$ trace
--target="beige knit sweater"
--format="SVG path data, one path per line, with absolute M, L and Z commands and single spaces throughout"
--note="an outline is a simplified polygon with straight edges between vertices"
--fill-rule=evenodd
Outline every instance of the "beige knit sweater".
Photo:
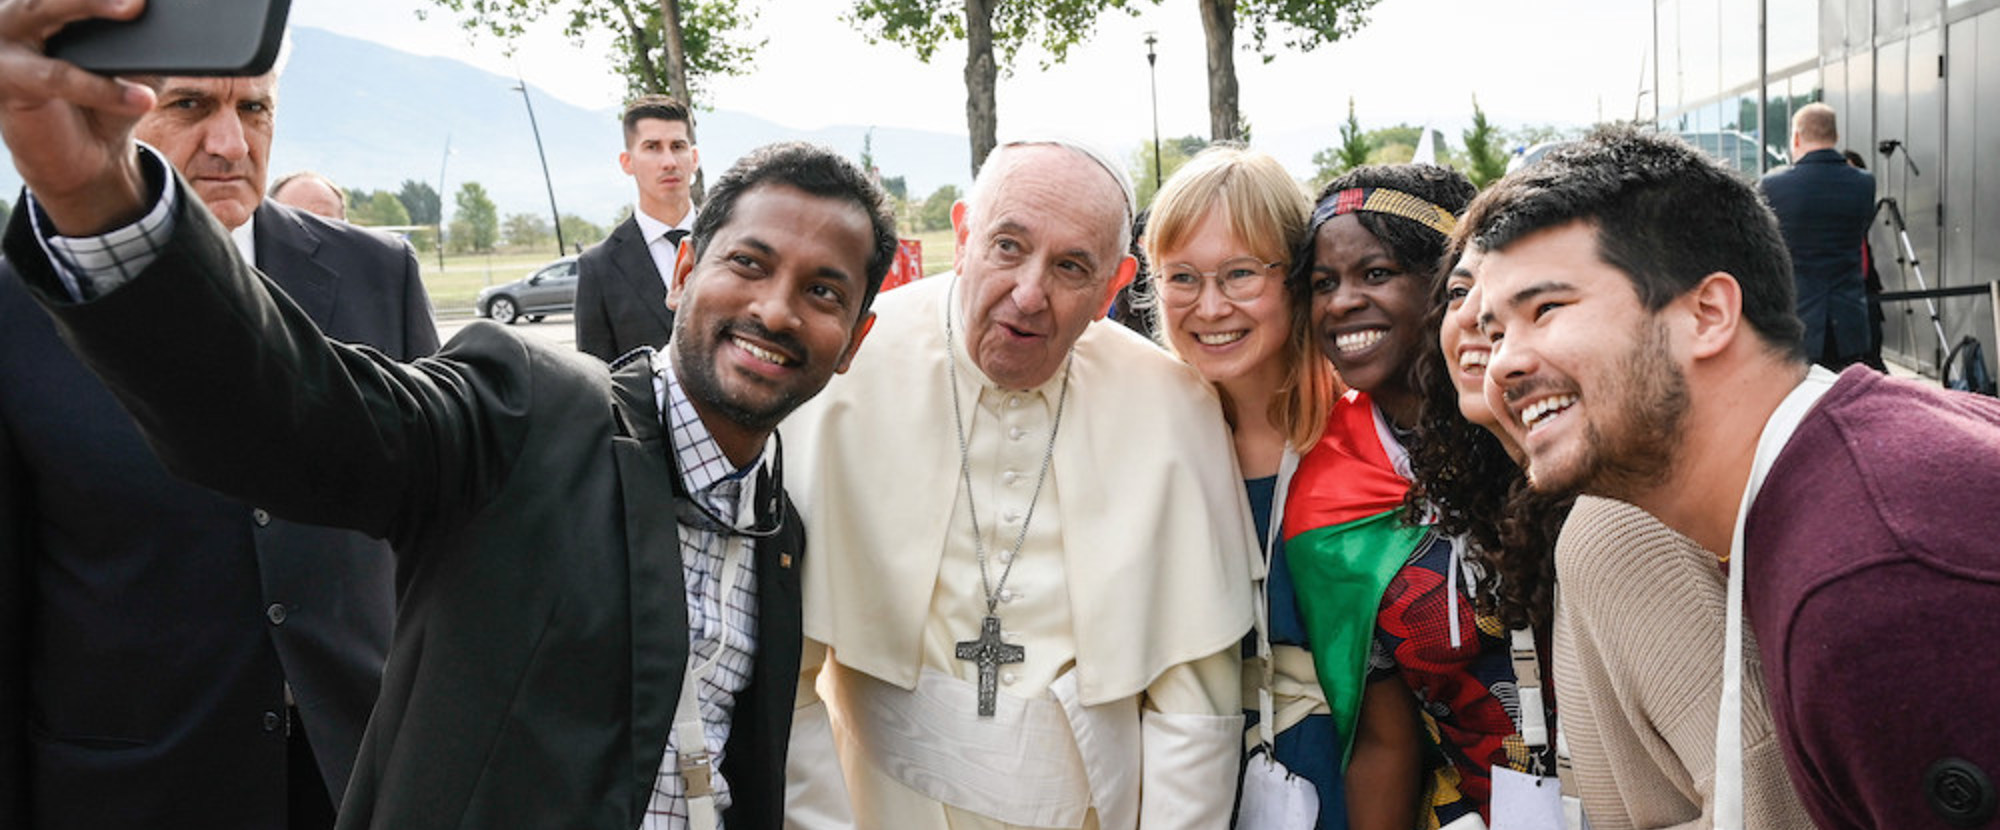
M 1593 830 L 1636 828 L 1705 828 L 1710 826 L 1715 736 L 1725 624 L 1726 582 L 1715 556 L 1640 509 L 1618 501 L 1583 496 L 1577 501 L 1555 549 L 1559 591 L 1553 672 L 1561 722 L 1572 756 L 1586 815 Z M 1754 638 L 1745 626 L 1744 779 L 1746 828 L 1813 827 L 1789 782 L 1768 709 Z

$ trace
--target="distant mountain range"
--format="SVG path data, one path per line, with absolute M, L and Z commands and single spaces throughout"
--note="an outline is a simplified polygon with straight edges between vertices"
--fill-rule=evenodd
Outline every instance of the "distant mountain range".
M 549 198 L 517 81 L 452 59 L 420 56 L 322 30 L 302 27 L 293 30 L 294 52 L 281 83 L 278 126 L 270 163 L 271 179 L 297 169 L 316 169 L 346 187 L 396 190 L 406 178 L 437 186 L 442 163 L 447 216 L 459 185 L 474 180 L 484 185 L 503 216 L 513 213 L 547 214 Z M 615 158 L 622 147 L 617 109 L 587 110 L 565 102 L 529 85 L 559 209 L 605 225 L 635 198 L 632 180 L 620 172 Z M 868 126 L 848 125 L 803 132 L 736 111 L 698 112 L 697 139 L 710 181 L 749 149 L 777 140 L 803 140 L 822 144 L 858 160 Z M 964 188 L 969 180 L 969 151 L 965 135 L 883 128 L 874 130 L 872 151 L 885 176 L 905 176 L 910 193 L 920 198 L 944 183 Z M 11 203 L 21 183 L 10 165 L 0 164 L 0 190 Z

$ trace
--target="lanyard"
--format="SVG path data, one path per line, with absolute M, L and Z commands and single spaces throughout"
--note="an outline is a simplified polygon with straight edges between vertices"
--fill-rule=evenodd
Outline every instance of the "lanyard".
M 700 714 L 697 694 L 702 681 L 708 679 L 718 664 L 724 648 L 719 627 L 715 645 L 708 657 L 698 661 L 694 651 L 694 631 L 689 632 L 689 658 L 675 715 L 674 730 L 677 754 L 677 770 L 684 782 L 690 830 L 715 830 L 719 825 L 719 812 L 716 806 L 710 754 L 707 750 L 704 722 Z M 711 531 L 711 537 L 726 546 L 717 593 L 712 597 L 702 597 L 704 606 L 713 601 L 716 625 L 723 626 L 727 603 L 740 573 L 743 557 L 753 544 L 750 539 L 726 535 L 720 531 Z M 692 501 L 700 496 L 688 495 Z

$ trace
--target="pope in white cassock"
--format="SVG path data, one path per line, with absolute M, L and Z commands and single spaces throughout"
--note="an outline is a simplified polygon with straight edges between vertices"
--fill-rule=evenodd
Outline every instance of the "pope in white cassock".
M 783 424 L 790 488 L 806 520 L 810 552 L 803 563 L 806 650 L 788 769 L 787 823 L 794 828 L 1226 828 L 1242 740 L 1239 643 L 1249 628 L 1253 532 L 1226 426 L 1213 390 L 1189 367 L 1102 315 L 1116 291 L 1131 279 L 1132 190 L 1115 164 L 1080 146 L 1058 143 L 1008 143 L 989 156 L 966 201 L 954 206 L 956 274 L 929 278 L 882 295 L 870 340 L 849 368 Z

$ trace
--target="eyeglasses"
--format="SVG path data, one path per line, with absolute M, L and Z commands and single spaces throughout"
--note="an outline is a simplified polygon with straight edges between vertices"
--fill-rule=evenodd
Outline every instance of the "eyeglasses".
M 1206 282 L 1213 278 L 1224 299 L 1238 303 L 1249 302 L 1262 296 L 1271 282 L 1270 274 L 1281 267 L 1282 263 L 1268 262 L 1245 256 L 1226 261 L 1212 271 L 1202 271 L 1183 263 L 1170 264 L 1159 272 L 1158 280 L 1162 297 L 1169 305 L 1177 307 L 1193 305 L 1199 300 Z

